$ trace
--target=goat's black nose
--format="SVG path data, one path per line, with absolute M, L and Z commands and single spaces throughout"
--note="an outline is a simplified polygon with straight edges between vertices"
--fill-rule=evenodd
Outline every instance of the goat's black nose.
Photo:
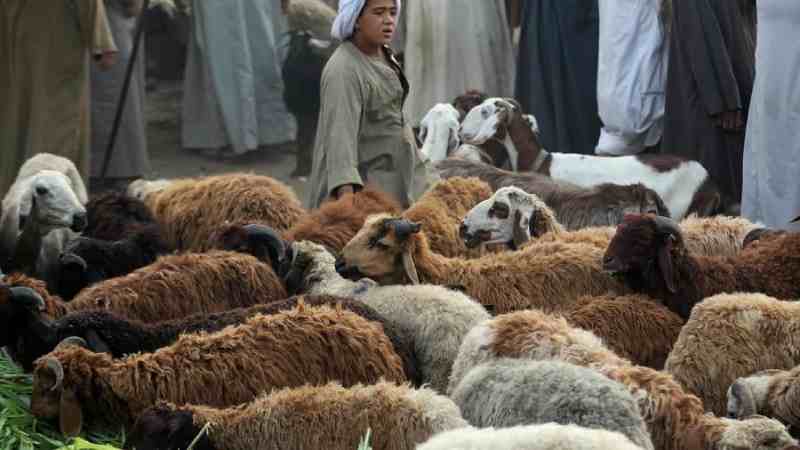
M 468 228 L 466 224 L 467 223 L 462 222 L 459 227 L 459 237 L 465 240 L 468 236 Z
M 80 232 L 84 230 L 88 224 L 87 215 L 87 212 L 74 213 L 71 228 L 75 232 Z

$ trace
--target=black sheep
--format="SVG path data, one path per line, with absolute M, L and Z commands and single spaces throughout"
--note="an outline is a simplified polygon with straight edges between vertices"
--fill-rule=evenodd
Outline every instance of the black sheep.
M 154 216 L 147 206 L 140 200 L 122 193 L 111 191 L 92 197 L 86 205 L 88 226 L 82 232 L 82 236 L 104 240 L 113 241 L 129 235 L 131 231 L 145 225 L 157 223 Z
M 297 296 L 285 300 L 212 314 L 196 314 L 181 319 L 150 324 L 124 318 L 107 311 L 93 310 L 74 312 L 52 322 L 35 312 L 30 313 L 18 328 L 14 337 L 17 350 L 14 357 L 26 370 L 30 370 L 34 360 L 52 351 L 60 341 L 69 337 L 82 337 L 93 351 L 109 353 L 115 358 L 134 353 L 149 353 L 174 343 L 181 334 L 218 331 L 228 326 L 237 325 L 257 314 L 272 314 L 294 308 L 301 301 L 310 306 L 341 304 L 342 308 L 353 312 L 367 320 L 380 323 L 402 360 L 407 378 L 418 386 L 420 381 L 417 373 L 412 339 L 404 335 L 370 307 L 356 300 L 331 296 Z
M 60 258 L 57 271 L 58 287 L 56 294 L 68 301 L 84 288 L 103 280 L 124 275 L 152 263 L 161 255 L 168 253 L 170 250 L 162 236 L 160 227 L 156 224 L 140 225 L 138 229 L 131 228 L 129 237 L 122 240 L 112 242 L 81 236 L 69 242 Z

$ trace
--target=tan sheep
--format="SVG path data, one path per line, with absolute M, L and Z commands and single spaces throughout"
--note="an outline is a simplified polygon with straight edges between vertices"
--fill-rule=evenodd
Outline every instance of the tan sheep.
M 211 248 L 210 237 L 226 222 L 247 223 L 251 222 L 267 224 L 276 230 L 282 232 L 287 230 L 306 214 L 296 195 L 288 186 L 270 177 L 243 173 L 232 173 L 222 175 L 175 180 L 160 189 L 145 196 L 144 201 L 163 228 L 165 238 L 172 247 L 182 250 L 205 251 Z
M 800 364 L 800 355 L 797 351 L 800 346 L 800 303 L 781 301 L 759 293 L 737 293 L 712 296 L 695 306 L 688 321 L 684 326 L 664 367 L 686 390 L 701 398 L 707 410 L 719 415 L 726 414 L 726 390 L 740 377 L 744 377 L 769 369 L 789 370 Z
M 77 345 L 62 345 L 35 362 L 31 412 L 39 418 L 59 418 L 62 434 L 73 435 L 81 430 L 84 414 L 93 419 L 112 420 L 118 423 L 131 424 L 136 416 L 159 401 L 200 404 L 216 407 L 228 407 L 247 402 L 272 389 L 338 381 L 344 386 L 376 382 L 383 378 L 388 381 L 405 382 L 401 360 L 379 324 L 367 320 L 351 312 L 326 306 L 308 308 L 301 304 L 295 309 L 271 315 L 257 315 L 238 326 L 228 327 L 216 333 L 185 334 L 173 344 L 151 353 L 116 359 L 106 353 L 94 353 Z
M 371 385 L 357 385 L 347 388 L 335 383 L 319 386 L 306 386 L 279 390 L 262 396 L 248 404 L 226 409 L 188 405 L 179 407 L 171 404 L 161 404 L 144 412 L 138 420 L 129 438 L 130 445 L 138 450 L 149 450 L 157 448 L 187 448 L 205 425 L 210 424 L 206 435 L 202 435 L 195 448 L 212 448 L 219 450 L 255 449 L 264 450 L 305 449 L 355 450 L 368 428 L 370 432 L 370 447 L 375 450 L 413 450 L 416 445 L 438 433 L 467 426 L 455 404 L 450 400 L 426 388 L 417 390 L 384 382 Z
M 368 219 L 365 225 L 343 250 L 338 269 L 343 276 L 358 279 L 364 276 L 383 284 L 433 284 L 458 287 L 489 309 L 499 314 L 527 308 L 539 308 L 549 311 L 559 311 L 583 295 L 602 295 L 610 292 L 625 293 L 627 288 L 601 269 L 602 249 L 593 246 L 556 243 L 528 246 L 519 251 L 492 254 L 476 259 L 447 258 L 432 251 L 427 232 L 423 232 L 420 224 L 387 215 L 377 215 Z
M 739 421 L 705 414 L 701 400 L 686 392 L 669 374 L 634 365 L 613 353 L 591 332 L 571 327 L 564 318 L 552 316 L 536 310 L 527 310 L 499 316 L 473 328 L 464 340 L 452 371 L 449 393 L 455 388 L 472 367 L 503 358 L 516 358 L 538 360 L 558 360 L 594 369 L 613 380 L 624 384 L 638 401 L 640 411 L 647 424 L 656 450 L 726 450 L 736 448 L 780 450 L 797 443 L 778 421 L 761 417 L 754 417 Z
M 778 419 L 785 424 L 796 430 L 800 425 L 800 398 L 800 365 L 790 370 L 766 370 L 746 377 L 740 378 L 728 388 L 727 409 L 729 417 L 736 418 L 741 418 L 759 414 Z

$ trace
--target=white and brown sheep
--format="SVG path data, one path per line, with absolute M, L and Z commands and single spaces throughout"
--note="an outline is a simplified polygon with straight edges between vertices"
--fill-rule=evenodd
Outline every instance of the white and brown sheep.
M 466 423 L 452 401 L 425 388 L 415 390 L 405 386 L 381 382 L 373 385 L 356 385 L 349 388 L 333 383 L 322 386 L 305 386 L 274 391 L 246 404 L 226 409 L 189 405 L 160 404 L 145 411 L 137 421 L 128 441 L 127 448 L 139 450 L 185 449 L 199 436 L 194 448 L 198 450 L 221 450 L 256 449 L 265 450 L 304 449 L 355 450 L 368 428 L 370 432 L 370 448 L 377 450 L 414 450 L 416 445 L 441 432 L 466 427 Z M 200 433 L 205 425 L 209 425 L 207 433 Z
M 310 307 L 299 305 L 295 309 L 272 315 L 258 315 L 237 326 L 229 327 L 215 333 L 185 334 L 174 344 L 151 353 L 116 359 L 105 353 L 94 353 L 78 345 L 61 345 L 35 363 L 31 411 L 37 417 L 47 419 L 59 418 L 62 433 L 75 436 L 82 427 L 84 417 L 131 425 L 138 414 L 160 401 L 200 404 L 216 407 L 228 407 L 251 401 L 259 395 L 273 389 L 339 381 L 344 386 L 377 382 L 381 379 L 397 382 L 405 382 L 401 361 L 380 326 L 351 312 L 326 306 Z
M 624 185 L 640 183 L 657 192 L 667 206 L 672 217 L 678 220 L 691 213 L 705 216 L 719 212 L 721 200 L 719 191 L 710 178 L 707 170 L 699 162 L 672 155 L 644 155 L 608 157 L 549 152 L 541 147 L 536 133 L 524 118 L 519 104 L 512 99 L 498 98 L 489 98 L 468 113 L 462 124 L 460 136 L 463 142 L 479 145 L 491 139 L 500 140 L 520 155 L 516 170 L 542 173 L 555 179 L 568 181 L 583 187 L 590 187 L 605 183 Z

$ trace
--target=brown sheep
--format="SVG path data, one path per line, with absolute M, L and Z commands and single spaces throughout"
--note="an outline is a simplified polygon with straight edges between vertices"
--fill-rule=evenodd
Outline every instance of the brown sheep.
M 386 382 L 380 382 L 373 385 L 357 385 L 347 389 L 334 382 L 323 386 L 306 386 L 276 391 L 262 396 L 248 404 L 223 410 L 201 406 L 161 404 L 146 411 L 138 420 L 130 436 L 128 448 L 147 450 L 187 448 L 205 425 L 209 423 L 208 433 L 200 438 L 194 449 L 236 450 L 241 449 L 277 450 L 296 449 L 356 450 L 367 429 L 371 429 L 370 448 L 377 450 L 414 450 L 415 446 L 440 432 L 467 426 L 455 404 L 450 400 L 426 388 L 416 390 Z
M 786 234 L 750 247 L 734 257 L 723 258 L 698 256 L 689 251 L 685 245 L 684 234 L 675 222 L 666 218 L 648 215 L 631 215 L 620 225 L 603 258 L 604 269 L 619 275 L 630 288 L 664 302 L 666 306 L 686 320 L 694 306 L 705 298 L 719 293 L 746 292 L 760 292 L 781 299 L 800 299 L 800 234 Z
M 625 287 L 601 269 L 602 250 L 591 246 L 554 243 L 526 247 L 518 251 L 492 254 L 476 259 L 447 258 L 432 251 L 427 232 L 423 232 L 420 224 L 387 215 L 376 215 L 367 220 L 364 227 L 343 250 L 337 269 L 342 276 L 353 279 L 368 277 L 381 284 L 432 284 L 457 287 L 495 313 L 500 314 L 521 309 L 538 308 L 548 311 L 560 311 L 582 295 L 602 295 L 608 292 L 626 293 Z
M 106 280 L 83 290 L 69 303 L 62 302 L 59 298 L 50 296 L 45 298 L 48 312 L 52 318 L 58 318 L 70 312 L 91 309 L 101 309 L 110 311 L 128 318 L 148 322 L 182 318 L 190 314 L 220 312 L 228 309 L 283 299 L 288 296 L 282 282 L 268 263 L 261 262 L 253 256 L 231 252 L 216 251 L 202 254 L 184 254 L 163 256 L 151 265 L 139 269 L 123 277 Z
M 247 402 L 272 389 L 338 381 L 345 387 L 360 383 L 374 383 L 381 380 L 405 382 L 401 361 L 380 326 L 351 312 L 325 306 L 310 308 L 300 304 L 296 309 L 273 315 L 257 315 L 239 326 L 228 327 L 216 333 L 185 334 L 173 345 L 149 354 L 137 355 L 115 360 L 108 354 L 92 352 L 75 345 L 62 345 L 35 362 L 31 411 L 38 418 L 59 418 L 61 431 L 66 435 L 75 435 L 80 431 L 84 416 L 130 425 L 138 414 L 160 401 L 200 404 L 216 407 L 227 407 Z
M 133 230 L 138 229 L 143 226 L 154 225 L 156 221 L 153 215 L 146 205 L 140 200 L 118 192 L 110 191 L 99 195 L 91 197 L 86 206 L 87 212 L 87 227 L 82 231 L 82 236 L 109 241 L 116 241 L 124 238 Z
M 754 417 L 739 421 L 705 414 L 701 400 L 687 392 L 668 374 L 644 367 L 634 366 L 627 360 L 618 356 L 603 345 L 602 341 L 590 332 L 571 327 L 564 318 L 552 316 L 535 310 L 527 310 L 499 316 L 473 328 L 465 338 L 453 367 L 450 383 L 450 393 L 473 367 L 502 358 L 541 360 L 557 360 L 594 369 L 609 378 L 625 385 L 638 401 L 641 415 L 646 421 L 656 450 L 718 450 L 741 449 L 780 450 L 797 443 L 788 433 L 785 427 L 777 421 L 761 417 Z
M 598 297 L 581 297 L 563 315 L 572 326 L 590 331 L 602 339 L 605 344 L 617 354 L 630 360 L 635 364 L 661 370 L 677 339 L 683 325 L 683 320 L 658 302 L 640 295 L 617 296 L 607 295 Z
M 695 307 L 689 320 L 684 326 L 665 364 L 665 369 L 688 391 L 701 398 L 707 410 L 719 415 L 726 414 L 726 391 L 737 379 L 768 369 L 788 370 L 800 364 L 800 356 L 797 350 L 800 346 L 800 303 L 783 301 L 758 293 L 718 294 L 705 300 Z
M 162 226 L 168 243 L 174 248 L 186 251 L 208 251 L 211 247 L 210 236 L 226 222 L 258 222 L 266 224 L 279 231 L 286 231 L 306 214 L 295 193 L 286 185 L 272 178 L 253 174 L 235 173 L 216 176 L 176 180 L 160 191 L 152 193 L 145 198 L 146 203 Z

